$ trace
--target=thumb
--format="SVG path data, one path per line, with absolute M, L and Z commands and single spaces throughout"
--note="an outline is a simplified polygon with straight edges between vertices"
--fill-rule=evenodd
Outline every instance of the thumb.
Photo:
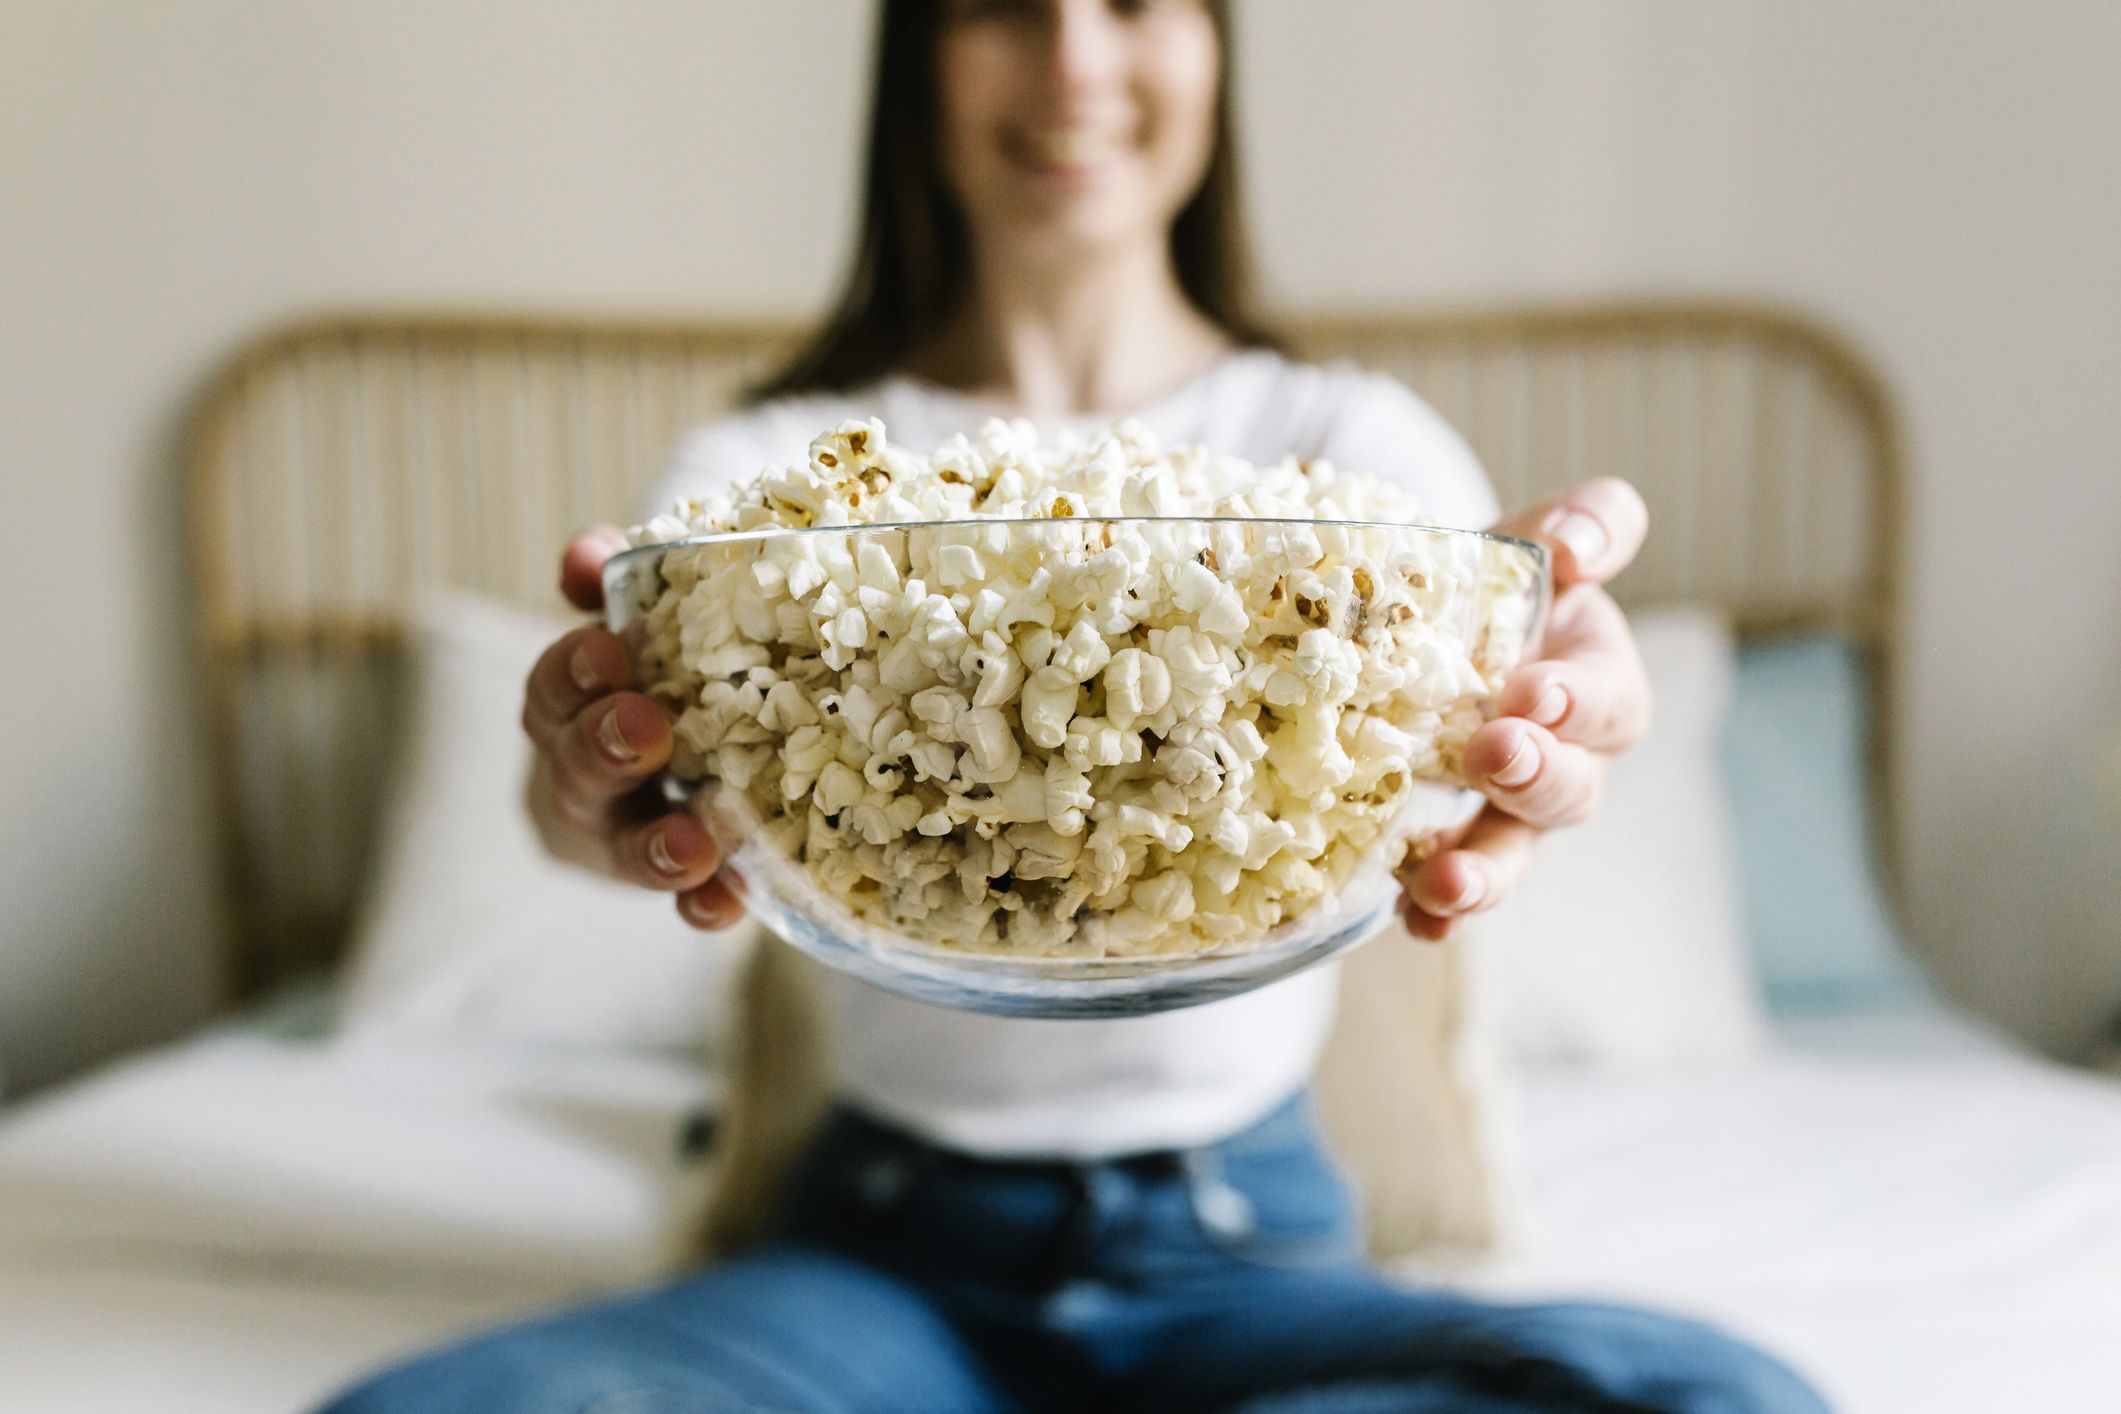
M 1493 531 L 1538 541 L 1546 546 L 1553 557 L 1553 576 L 1557 589 L 1579 582 L 1605 583 L 1627 567 L 1638 553 L 1647 531 L 1648 515 L 1640 494 L 1627 482 L 1617 477 L 1598 478 L 1539 502 L 1495 524 Z
M 569 543 L 561 559 L 560 588 L 567 600 L 576 607 L 588 611 L 598 611 L 603 605 L 602 569 L 606 560 L 628 547 L 625 533 L 615 525 L 601 524 L 579 533 Z

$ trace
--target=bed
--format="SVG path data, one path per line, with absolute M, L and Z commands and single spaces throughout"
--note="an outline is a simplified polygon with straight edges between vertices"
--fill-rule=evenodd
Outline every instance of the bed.
M 127 1062 L 31 1105 L 0 1128 L 0 1408 L 52 1414 L 287 1414 L 380 1360 L 508 1316 L 647 1278 L 670 1262 L 704 1172 L 684 1141 L 702 1094 L 686 1068 L 585 1060 L 525 1070 L 481 1056 L 420 1056 L 418 1097 L 408 1095 L 413 1058 L 348 1056 L 302 1039 L 224 1033 Z M 1616 1075 L 1558 1069 L 1522 1078 L 1519 1127 L 1526 1206 L 1535 1232 L 1527 1256 L 1470 1280 L 1501 1295 L 1603 1295 L 1700 1313 L 1795 1360 L 1844 1410 L 1867 1414 L 2109 1409 L 2121 1295 L 2121 1102 L 2112 1081 L 2036 1062 L 1963 1018 L 1926 1008 L 1844 1015 L 1830 1028 L 1796 1029 L 1759 1059 L 1711 1073 Z M 429 1158 L 418 1170 L 372 1157 L 410 1152 Z
M 551 547 L 579 523 L 624 517 L 680 429 L 720 408 L 786 342 L 787 330 L 522 319 L 362 316 L 315 321 L 262 338 L 214 376 L 193 420 L 191 493 L 203 714 L 215 744 L 231 912 L 228 1023 L 182 1044 L 126 1060 L 0 1114 L 0 1410 L 243 1414 L 301 1409 L 373 1362 L 509 1315 L 654 1276 L 679 1260 L 711 1163 L 714 1068 L 690 1053 L 489 1046 L 474 1039 L 353 1043 L 326 1035 L 339 960 L 371 870 L 414 597 L 442 585 L 535 606 L 549 595 Z M 2112 1408 L 2121 1313 L 2121 1085 L 2039 1060 L 1916 990 L 1779 1015 L 1771 1043 L 1711 1064 L 1525 1067 L 1518 1076 L 1513 1129 L 1526 1235 L 1504 1259 L 1455 1278 L 1499 1293 L 1604 1295 L 1700 1312 L 1776 1349 L 1857 1414 Z M 1844 636 L 1869 686 L 1865 711 L 1889 722 L 1898 454 L 1885 398 L 1858 358 L 1803 320 L 1741 307 L 1622 307 L 1311 323 L 1297 341 L 1401 373 L 1468 433 L 1511 503 L 1608 467 L 1637 478 L 1664 533 L 1620 588 L 1630 605 L 1711 604 L 1752 641 L 1800 628 Z M 1889 804 L 1891 763 L 1878 730 L 1862 759 Z
M 1523 1118 L 1530 1206 L 1541 1230 L 1535 1261 L 1488 1280 L 1495 1290 L 1518 1293 L 1578 1292 L 1657 1303 L 1715 1318 L 1787 1356 L 1848 1411 L 2098 1410 L 2114 1407 L 2121 1288 L 2121 1086 L 2029 1058 L 1978 1026 L 1940 1009 L 1854 1013 L 1825 1028 L 1793 1027 L 1767 1056 L 1720 1072 L 1642 1077 L 1548 1073 L 1527 1080 Z

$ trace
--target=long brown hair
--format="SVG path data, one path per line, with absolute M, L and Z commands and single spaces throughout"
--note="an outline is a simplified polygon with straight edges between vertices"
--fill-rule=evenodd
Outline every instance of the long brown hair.
M 966 295 L 970 251 L 966 220 L 944 182 L 939 154 L 935 50 L 949 0 L 884 0 L 880 16 L 858 237 L 849 272 L 831 310 L 785 367 L 751 391 L 753 400 L 859 386 L 897 370 L 911 351 L 938 332 Z M 1210 160 L 1200 185 L 1175 218 L 1169 238 L 1173 264 L 1181 289 L 1196 308 L 1242 346 L 1276 346 L 1279 342 L 1254 315 L 1233 119 L 1232 36 L 1227 0 L 1205 0 L 1219 37 L 1222 63 Z

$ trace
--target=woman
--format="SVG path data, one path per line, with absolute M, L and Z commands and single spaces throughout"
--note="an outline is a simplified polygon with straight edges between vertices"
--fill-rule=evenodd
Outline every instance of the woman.
M 1348 1195 L 1314 1136 L 1301 1093 L 1331 1017 L 1331 968 L 1321 967 L 1223 1004 L 1113 1023 L 1026 1022 L 938 1011 L 838 979 L 828 999 L 842 1106 L 797 1171 L 772 1234 L 749 1252 L 656 1290 L 474 1340 L 380 1377 L 333 1406 L 348 1411 L 1196 1409 L 1474 1411 L 1537 1409 L 1817 1410 L 1817 1398 L 1775 1362 L 1703 1327 L 1595 1306 L 1504 1307 L 1390 1285 L 1360 1263 Z M 1490 490 L 1465 445 L 1409 392 L 1385 379 L 1285 360 L 1246 315 L 1222 5 L 1186 0 L 889 0 L 885 8 L 860 251 L 839 311 L 758 404 L 688 444 L 667 495 L 801 458 L 810 437 L 848 415 L 881 415 L 894 439 L 922 450 L 994 411 L 1089 427 L 1134 414 L 1163 437 L 1267 462 L 1292 452 L 1404 478 L 1441 521 L 1479 526 L 1496 520 Z M 1628 563 L 1644 532 L 1642 505 L 1624 484 L 1601 480 L 1503 522 L 1550 543 L 1560 590 L 1545 660 L 1518 671 L 1466 760 L 1491 804 L 1459 843 L 1405 876 L 1408 925 L 1431 939 L 1508 894 L 1539 830 L 1589 814 L 1609 755 L 1642 732 L 1648 692 L 1624 621 L 1598 585 Z M 712 931 L 740 916 L 700 824 L 649 804 L 643 786 L 669 757 L 670 722 L 631 682 L 619 640 L 586 627 L 552 645 L 528 682 L 524 722 L 539 749 L 541 821 L 556 849 L 674 896 L 684 918 Z M 596 608 L 598 567 L 621 541 L 605 527 L 568 547 L 562 583 L 576 604 Z

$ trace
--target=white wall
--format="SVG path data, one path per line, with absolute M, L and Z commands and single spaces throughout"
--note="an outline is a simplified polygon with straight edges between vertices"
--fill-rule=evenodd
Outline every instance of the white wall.
M 1737 292 L 1787 301 L 1829 317 L 1879 362 L 1907 412 L 1914 465 L 1914 651 L 1907 680 L 1905 820 L 1920 946 L 1953 988 L 2051 1045 L 2075 1046 L 2121 997 L 2121 833 L 2088 784 L 2098 738 L 2121 714 L 2121 405 L 2106 385 L 2120 371 L 2121 7 L 2067 0 L 1606 0 L 1250 0 L 1242 46 L 1255 203 L 1271 285 L 1288 302 L 1341 306 L 1638 292 Z M 0 474 L 9 690 L 0 694 L 0 1064 L 28 1082 L 190 1023 L 208 1004 L 215 925 L 183 645 L 172 445 L 186 400 L 217 357 L 260 325 L 318 306 L 373 304 L 773 313 L 810 309 L 828 286 L 847 222 L 869 6 L 859 0 L 394 1 L 257 5 L 244 0 L 12 0 L 0 16 Z
M 867 8 L 856 0 L 779 5 L 689 0 L 277 3 L 230 0 L 7 0 L 0 8 L 0 482 L 6 487 L 2 650 L 15 668 L 0 699 L 0 861 L 0 1061 L 19 1086 L 193 1021 L 209 1002 L 216 925 L 192 703 L 187 697 L 173 444 L 185 405 L 217 359 L 261 326 L 316 307 L 360 304 L 798 312 L 821 299 L 843 239 Z
M 2059 1050 L 2079 1047 L 2121 1004 L 2121 786 L 2098 766 L 2121 742 L 2121 271 L 2121 6 L 2062 0 L 1607 0 L 1472 0 L 1394 5 L 1331 0 L 1312 5 L 1250 4 L 1246 43 L 1268 265 L 1288 299 L 1346 305 L 1655 290 L 1736 291 L 1792 303 L 1839 325 L 1881 368 L 1904 413 L 1910 442 L 1911 642 L 1904 687 L 1901 823 L 1917 946 L 1949 989 Z

